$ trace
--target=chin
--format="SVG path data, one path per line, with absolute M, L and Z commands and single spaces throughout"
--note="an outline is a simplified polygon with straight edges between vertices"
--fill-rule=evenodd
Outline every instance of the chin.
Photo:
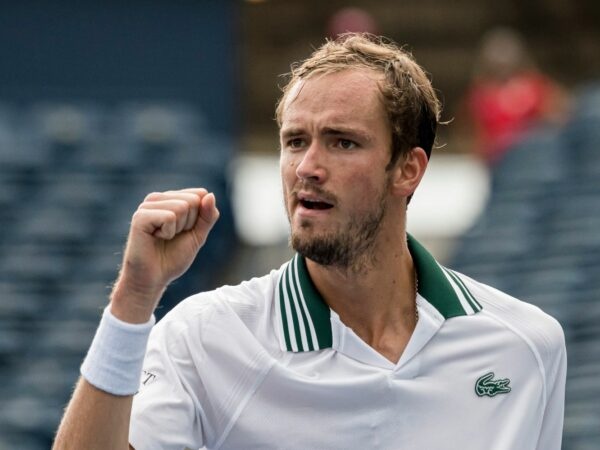
M 310 219 L 303 218 L 297 220 L 295 225 L 291 226 L 291 233 L 293 237 L 297 237 L 301 239 L 308 239 L 308 240 L 321 238 L 326 237 L 330 234 L 320 226 L 314 221 Z

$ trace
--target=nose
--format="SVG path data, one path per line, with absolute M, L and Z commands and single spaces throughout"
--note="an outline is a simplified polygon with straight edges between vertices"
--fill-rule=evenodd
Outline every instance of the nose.
M 299 163 L 296 168 L 296 174 L 299 179 L 316 183 L 321 183 L 325 180 L 327 172 L 325 167 L 324 160 L 325 156 L 324 151 L 320 146 L 318 142 L 313 141 L 311 144 L 302 155 Z

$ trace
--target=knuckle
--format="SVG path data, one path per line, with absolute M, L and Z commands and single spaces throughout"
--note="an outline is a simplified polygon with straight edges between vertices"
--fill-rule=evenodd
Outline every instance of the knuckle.
M 132 216 L 132 221 L 135 222 L 139 221 L 142 217 L 144 214 L 142 210 L 140 209 L 139 209 L 135 211 Z
M 174 212 L 179 216 L 186 215 L 189 209 L 189 205 L 186 201 L 178 199 L 174 201 Z
M 157 192 L 152 192 L 148 194 L 147 194 L 145 198 L 144 197 L 144 202 L 149 202 L 159 200 L 162 194 L 163 193 Z
M 177 216 L 176 212 L 172 211 L 166 211 L 165 220 L 165 222 L 169 223 L 173 223 L 177 221 Z

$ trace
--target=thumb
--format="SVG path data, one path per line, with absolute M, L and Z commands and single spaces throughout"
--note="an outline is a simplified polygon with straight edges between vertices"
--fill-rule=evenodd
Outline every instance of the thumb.
M 198 218 L 193 230 L 200 243 L 203 245 L 208 234 L 218 219 L 220 214 L 216 206 L 216 199 L 214 193 L 209 193 L 202 198 Z

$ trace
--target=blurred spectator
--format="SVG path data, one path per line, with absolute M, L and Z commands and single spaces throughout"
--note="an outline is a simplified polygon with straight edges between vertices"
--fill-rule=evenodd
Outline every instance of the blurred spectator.
M 515 31 L 505 28 L 498 28 L 491 31 L 483 37 L 474 71 L 472 82 L 462 106 L 470 121 L 469 133 L 473 139 L 472 147 L 474 152 L 489 165 L 496 163 L 519 137 L 522 133 L 541 121 L 560 122 L 566 116 L 567 95 L 563 89 L 535 66 L 521 38 Z
M 349 32 L 365 32 L 373 34 L 379 34 L 379 29 L 375 20 L 369 13 L 362 9 L 355 7 L 347 7 L 339 10 L 332 15 L 327 24 L 326 34 L 329 38 L 334 39 L 341 34 Z

